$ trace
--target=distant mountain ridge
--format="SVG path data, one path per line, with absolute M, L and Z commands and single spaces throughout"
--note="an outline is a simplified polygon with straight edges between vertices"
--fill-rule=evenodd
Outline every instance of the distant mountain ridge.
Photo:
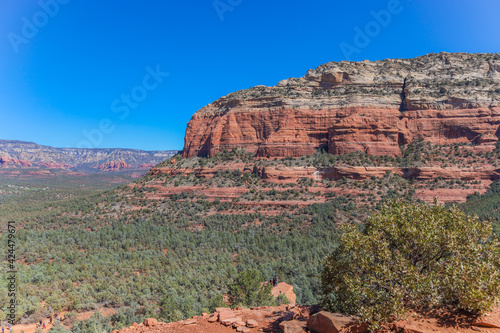
M 130 168 L 135 169 L 148 168 L 161 162 L 176 154 L 178 150 L 154 151 L 149 151 L 132 149 L 112 148 L 57 148 L 49 146 L 40 145 L 35 143 L 15 140 L 0 140 L 0 167 L 38 167 L 83 170 L 89 171 L 93 169 L 97 170 L 116 171 L 122 168 Z

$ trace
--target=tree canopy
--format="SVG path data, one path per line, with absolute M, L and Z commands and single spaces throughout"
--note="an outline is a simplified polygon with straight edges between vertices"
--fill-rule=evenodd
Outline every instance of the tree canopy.
M 432 206 L 422 203 L 412 203 L 399 200 L 393 200 L 382 205 L 381 210 L 369 218 L 363 231 L 359 231 L 354 225 L 345 225 L 339 246 L 335 250 L 325 261 L 322 276 L 323 305 L 331 311 L 360 315 L 363 321 L 370 322 L 375 325 L 402 315 L 408 308 L 418 309 L 440 306 L 450 306 L 474 312 L 482 312 L 490 309 L 499 298 L 500 292 L 500 256 L 498 239 L 492 235 L 491 222 L 481 222 L 478 218 L 465 215 L 462 211 L 455 207 L 448 209 L 442 206 Z
M 237 276 L 233 284 L 229 285 L 229 300 L 232 305 L 235 306 L 241 305 L 247 307 L 265 305 L 273 305 L 273 298 L 271 291 L 272 286 L 268 283 L 264 283 L 264 277 L 260 271 L 254 269 L 250 269 L 242 272 Z

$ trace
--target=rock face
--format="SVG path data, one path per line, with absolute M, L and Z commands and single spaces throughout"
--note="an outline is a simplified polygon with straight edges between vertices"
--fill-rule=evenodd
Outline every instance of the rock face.
M 241 163 L 235 163 L 230 165 L 218 166 L 211 168 L 201 168 L 197 169 L 183 168 L 155 167 L 150 170 L 151 175 L 169 174 L 170 176 L 180 174 L 185 175 L 194 174 L 199 178 L 210 178 L 219 172 L 224 171 L 233 171 L 237 170 L 243 173 L 253 173 L 258 174 L 261 179 L 276 183 L 292 183 L 297 181 L 302 178 L 306 178 L 316 180 L 328 179 L 337 180 L 344 178 L 359 180 L 369 179 L 375 177 L 382 177 L 388 172 L 399 175 L 405 178 L 420 180 L 431 180 L 439 177 L 448 180 L 452 179 L 459 180 L 496 180 L 500 179 L 500 168 L 493 166 L 485 165 L 479 168 L 469 169 L 463 169 L 451 166 L 446 168 L 438 167 L 429 167 L 425 166 L 419 167 L 349 166 L 316 167 L 310 166 L 254 166 L 251 168 Z
M 284 294 L 287 298 L 292 306 L 296 304 L 296 296 L 293 290 L 293 286 L 288 284 L 284 282 L 280 282 L 276 287 L 273 287 L 272 292 L 273 297 L 276 299 L 280 294 Z
M 368 185 L 363 191 L 361 183 L 366 182 L 376 177 L 381 179 L 390 174 L 415 181 L 416 190 L 414 194 L 416 198 L 432 203 L 436 197 L 442 202 L 466 202 L 467 196 L 476 192 L 485 193 L 492 181 L 500 180 L 500 166 L 482 162 L 476 164 L 463 160 L 456 165 L 425 165 L 412 167 L 392 166 L 363 166 L 341 165 L 322 166 L 304 165 L 283 165 L 288 162 L 263 161 L 258 159 L 247 163 L 234 162 L 200 167 L 175 164 L 158 166 L 151 169 L 148 175 L 160 177 L 157 183 L 148 184 L 149 189 L 154 187 L 155 191 L 146 195 L 150 200 L 163 200 L 169 196 L 190 193 L 203 196 L 212 201 L 216 200 L 231 201 L 235 205 L 247 207 L 270 206 L 285 208 L 297 205 L 301 207 L 315 202 L 299 200 L 293 197 L 281 200 L 254 199 L 236 200 L 251 190 L 242 186 L 208 186 L 199 184 L 181 185 L 165 185 L 161 175 L 166 175 L 170 177 L 194 175 L 193 179 L 211 179 L 220 173 L 239 174 L 247 177 L 253 173 L 259 178 L 270 183 L 281 184 L 294 184 L 306 179 L 314 182 L 315 186 L 312 190 L 316 192 L 315 200 L 326 200 L 326 195 L 345 195 L 349 193 L 353 195 L 372 196 L 378 191 Z M 350 192 L 347 188 L 337 187 L 331 187 L 323 181 L 335 181 L 344 179 L 351 179 L 360 182 L 359 188 Z M 470 182 L 466 187 L 449 188 L 449 186 L 433 188 L 433 184 L 436 179 L 447 182 Z M 269 190 L 264 187 L 259 189 L 264 193 Z
M 261 157 L 294 157 L 312 154 L 318 148 L 326 149 L 333 154 L 343 154 L 359 150 L 374 155 L 401 155 L 400 146 L 420 137 L 435 144 L 467 142 L 491 148 L 500 136 L 500 54 L 456 54 L 440 53 L 409 59 L 391 59 L 375 61 L 328 63 L 308 71 L 306 77 L 285 79 L 273 87 L 259 86 L 227 95 L 196 112 L 187 126 L 183 157 L 213 155 L 225 149 L 242 148 Z
M 99 170 L 104 171 L 118 171 L 118 170 L 131 168 L 131 165 L 123 161 L 109 161 L 99 166 Z
M 28 161 L 20 160 L 19 160 L 15 158 L 11 158 L 10 156 L 6 155 L 2 156 L 0 156 L 0 165 L 6 167 L 15 165 L 16 166 L 20 166 L 31 167 L 32 165 L 32 163 Z

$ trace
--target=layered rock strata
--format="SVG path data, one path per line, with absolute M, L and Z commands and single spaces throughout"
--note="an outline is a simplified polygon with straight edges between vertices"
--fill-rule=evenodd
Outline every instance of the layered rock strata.
M 272 87 L 259 86 L 233 93 L 221 98 L 196 112 L 187 126 L 183 157 L 212 156 L 225 149 L 242 148 L 261 157 L 281 157 L 309 155 L 319 148 L 327 150 L 333 154 L 343 154 L 359 150 L 374 155 L 401 155 L 400 146 L 421 137 L 435 144 L 466 142 L 481 146 L 490 151 L 500 135 L 500 54 L 458 54 L 440 53 L 409 59 L 392 59 L 370 62 L 331 62 L 309 71 L 304 77 L 287 79 Z

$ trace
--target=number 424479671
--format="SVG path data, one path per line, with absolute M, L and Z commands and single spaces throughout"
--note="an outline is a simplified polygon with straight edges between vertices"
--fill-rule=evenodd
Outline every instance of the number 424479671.
M 7 251 L 8 253 L 8 258 L 9 268 L 12 272 L 15 269 L 14 264 L 16 259 L 15 256 L 15 249 L 16 245 L 15 238 L 15 231 L 16 233 L 14 222 L 9 220 L 8 225 L 8 247 Z

